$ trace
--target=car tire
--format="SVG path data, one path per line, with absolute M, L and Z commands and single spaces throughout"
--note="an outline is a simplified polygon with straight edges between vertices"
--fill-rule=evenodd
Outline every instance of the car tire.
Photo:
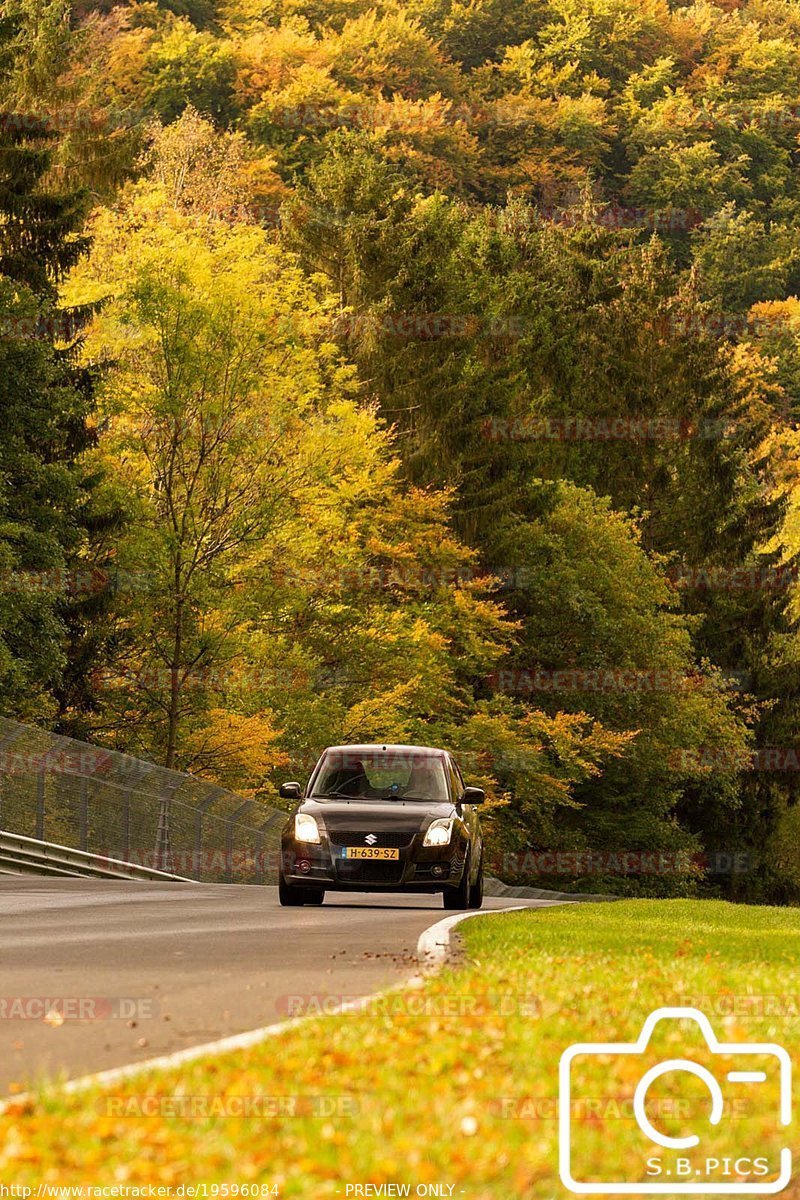
M 443 908 L 450 910 L 464 910 L 469 908 L 471 888 L 470 882 L 471 866 L 471 857 L 468 853 L 460 883 L 456 886 L 445 887 L 443 891 Z
M 322 905 L 325 897 L 325 893 L 324 889 L 314 888 L 309 888 L 306 892 L 306 896 L 304 903 L 308 905 L 317 906 Z
M 301 906 L 306 903 L 307 895 L 307 889 L 302 887 L 289 884 L 280 874 L 278 887 L 279 893 L 279 901 L 281 906 Z
M 471 885 L 469 892 L 469 902 L 468 907 L 472 910 L 478 910 L 482 908 L 484 895 L 483 853 L 481 857 L 475 883 Z

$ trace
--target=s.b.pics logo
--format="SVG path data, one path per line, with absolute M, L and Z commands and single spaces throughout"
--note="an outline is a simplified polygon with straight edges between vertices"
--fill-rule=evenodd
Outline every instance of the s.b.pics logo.
M 791 1180 L 792 1154 L 785 1142 L 785 1129 L 791 1122 L 791 1061 L 785 1048 L 773 1043 L 725 1043 L 718 1041 L 706 1016 L 696 1008 L 660 1008 L 648 1016 L 636 1043 L 580 1043 L 566 1049 L 560 1063 L 559 1155 L 561 1181 L 576 1194 L 774 1194 L 783 1190 Z

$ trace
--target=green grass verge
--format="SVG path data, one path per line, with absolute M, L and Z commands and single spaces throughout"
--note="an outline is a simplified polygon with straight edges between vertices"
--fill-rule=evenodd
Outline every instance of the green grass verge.
M 131 1079 L 113 1089 L 70 1096 L 53 1093 L 0 1117 L 0 1180 L 19 1184 L 276 1183 L 283 1197 L 347 1197 L 347 1185 L 397 1183 L 452 1185 L 452 1196 L 544 1199 L 569 1195 L 558 1180 L 556 1103 L 560 1054 L 575 1041 L 634 1041 L 647 1014 L 661 1005 L 691 1003 L 705 1010 L 720 1037 L 730 1041 L 778 1041 L 795 1054 L 800 1000 L 800 911 L 696 901 L 627 901 L 484 916 L 461 926 L 469 961 L 429 980 L 421 990 L 392 994 L 363 1013 L 314 1019 L 258 1047 Z M 616 1104 L 639 1066 L 630 1059 L 621 1074 L 608 1058 L 582 1080 L 593 1102 L 576 1114 L 578 1151 L 587 1172 L 637 1171 L 636 1126 Z M 768 1083 L 759 1102 L 748 1106 L 744 1092 L 734 1117 L 711 1131 L 710 1152 L 766 1153 L 792 1141 L 777 1125 L 775 1090 Z M 705 1134 L 701 1085 L 677 1120 Z M 256 1116 L 217 1115 L 213 1108 L 238 1104 L 262 1107 Z M 669 1091 L 663 1092 L 658 1123 L 670 1132 Z M 689 1053 L 674 1033 L 664 1051 Z M 210 1113 L 197 1112 L 196 1097 L 212 1097 Z M 166 1110 L 155 1116 L 137 1115 L 143 1105 Z M 793 1184 L 784 1195 L 800 1195 Z

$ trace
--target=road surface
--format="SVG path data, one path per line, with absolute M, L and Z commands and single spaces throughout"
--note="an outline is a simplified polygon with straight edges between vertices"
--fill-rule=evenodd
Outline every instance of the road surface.
M 383 896 L 329 893 L 323 907 L 280 908 L 275 888 L 241 885 L 153 883 L 83 879 L 53 879 L 0 876 L 0 1095 L 31 1086 L 47 1077 L 72 1077 L 167 1053 L 265 1025 L 394 985 L 417 972 L 416 943 L 423 930 L 445 916 L 439 896 Z M 533 901 L 486 899 L 485 908 L 498 910 Z

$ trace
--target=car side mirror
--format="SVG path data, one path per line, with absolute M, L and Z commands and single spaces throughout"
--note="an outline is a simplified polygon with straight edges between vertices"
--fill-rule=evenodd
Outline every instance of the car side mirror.
M 462 798 L 462 803 L 467 804 L 482 804 L 485 800 L 485 792 L 482 788 L 466 786 Z
M 281 798 L 286 799 L 299 800 L 302 796 L 302 789 L 300 784 L 296 782 L 285 782 L 279 786 L 279 794 Z

